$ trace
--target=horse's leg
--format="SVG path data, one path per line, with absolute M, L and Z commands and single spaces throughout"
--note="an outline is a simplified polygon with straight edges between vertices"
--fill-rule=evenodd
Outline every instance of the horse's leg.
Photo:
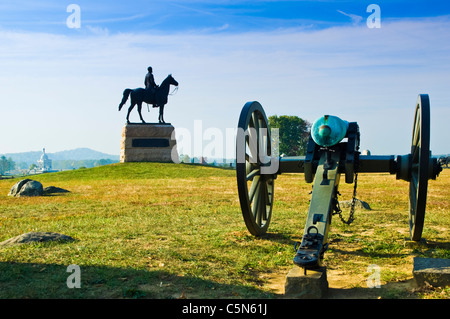
M 161 107 L 159 107 L 159 117 L 158 118 L 160 124 L 161 122 Z
M 159 123 L 165 123 L 163 116 L 164 110 L 164 105 L 159 107 L 160 108 L 159 113 Z
M 142 107 L 142 102 L 141 102 L 139 103 L 138 104 L 138 111 L 140 118 L 142 122 L 142 123 L 146 123 L 143 118 L 141 113 Z
M 128 125 L 130 123 L 129 118 L 129 116 L 131 112 L 135 105 L 136 104 L 131 104 L 128 110 L 127 117 L 126 117 Z

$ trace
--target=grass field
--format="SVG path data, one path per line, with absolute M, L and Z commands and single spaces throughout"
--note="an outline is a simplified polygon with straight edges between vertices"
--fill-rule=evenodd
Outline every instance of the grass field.
M 7 197 L 9 190 L 18 180 L 0 180 L 0 242 L 30 231 L 58 232 L 76 238 L 73 242 L 39 243 L 0 247 L 0 298 L 282 298 L 285 274 L 293 267 L 294 243 L 301 239 L 310 199 L 311 184 L 306 184 L 302 174 L 280 175 L 276 181 L 272 221 L 267 236 L 255 238 L 246 230 L 240 210 L 236 186 L 235 171 L 195 165 L 148 163 L 128 163 L 32 176 L 46 187 L 51 185 L 67 189 L 71 193 L 28 198 Z M 415 289 L 412 283 L 412 257 L 450 258 L 450 170 L 443 171 L 436 181 L 430 181 L 424 232 L 426 243 L 412 244 L 408 241 L 408 184 L 388 174 L 359 174 L 357 197 L 369 203 L 372 211 L 357 210 L 355 222 L 348 227 L 334 217 L 330 232 L 330 247 L 325 256 L 331 295 L 336 297 L 371 298 L 450 298 L 450 287 Z M 66 284 L 69 273 L 66 268 L 72 264 L 79 265 L 81 273 L 81 288 L 68 288 Z M 368 266 L 374 264 L 380 266 L 381 288 L 367 289 Z M 352 185 L 340 184 L 340 200 L 351 200 Z

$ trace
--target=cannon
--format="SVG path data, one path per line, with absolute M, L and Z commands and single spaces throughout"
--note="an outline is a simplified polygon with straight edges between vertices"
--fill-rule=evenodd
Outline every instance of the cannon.
M 410 155 L 362 155 L 360 151 L 360 131 L 357 122 L 348 122 L 331 115 L 324 115 L 314 122 L 312 126 L 305 156 L 294 156 L 280 157 L 275 154 L 268 121 L 264 109 L 258 101 L 247 102 L 242 109 L 239 119 L 236 140 L 236 178 L 241 211 L 248 231 L 255 236 L 260 236 L 266 233 L 271 220 L 274 197 L 274 187 L 277 176 L 286 173 L 304 173 L 305 183 L 314 183 L 307 217 L 301 242 L 296 244 L 293 262 L 306 270 L 322 267 L 325 252 L 329 246 L 328 235 L 332 215 L 338 214 L 345 223 L 350 224 L 353 220 L 358 173 L 389 173 L 409 183 L 409 227 L 411 240 L 420 241 L 423 230 L 426 206 L 428 179 L 436 179 L 442 169 L 436 158 L 431 157 L 430 144 L 430 103 L 428 94 L 420 94 L 416 102 Z M 338 200 L 338 188 L 341 174 L 344 176 L 345 183 L 354 184 L 353 196 L 349 219 L 345 220 L 342 216 Z

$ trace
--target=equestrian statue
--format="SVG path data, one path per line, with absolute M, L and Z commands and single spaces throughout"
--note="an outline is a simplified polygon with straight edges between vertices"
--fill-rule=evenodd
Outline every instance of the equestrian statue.
M 138 107 L 138 112 L 142 123 L 146 123 L 143 118 L 141 113 L 142 109 L 142 103 L 152 104 L 155 107 L 159 107 L 159 123 L 165 123 L 164 118 L 164 107 L 168 100 L 169 91 L 170 85 L 178 86 L 178 82 L 169 74 L 166 79 L 163 80 L 160 86 L 156 85 L 152 72 L 152 68 L 148 67 L 148 72 L 145 78 L 145 84 L 146 88 L 125 89 L 123 93 L 123 97 L 118 109 L 120 111 L 130 95 L 131 99 L 131 104 L 128 110 L 127 117 L 126 117 L 128 125 L 130 123 L 129 118 L 130 113 L 136 104 Z

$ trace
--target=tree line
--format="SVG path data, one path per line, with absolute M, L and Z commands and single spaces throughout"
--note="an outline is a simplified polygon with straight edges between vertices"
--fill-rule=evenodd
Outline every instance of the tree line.
M 52 170 L 66 170 L 82 168 L 88 168 L 116 163 L 116 160 L 106 159 L 102 159 L 98 160 L 56 160 L 52 161 Z M 0 175 L 4 175 L 5 173 L 12 172 L 16 170 L 25 170 L 32 171 L 38 168 L 38 164 L 28 164 L 24 162 L 17 163 L 10 158 L 6 158 L 5 156 L 0 156 Z
M 66 170 L 70 169 L 87 168 L 106 165 L 118 162 L 119 161 L 108 159 L 102 159 L 98 160 L 53 160 L 52 163 L 52 169 L 57 170 Z

